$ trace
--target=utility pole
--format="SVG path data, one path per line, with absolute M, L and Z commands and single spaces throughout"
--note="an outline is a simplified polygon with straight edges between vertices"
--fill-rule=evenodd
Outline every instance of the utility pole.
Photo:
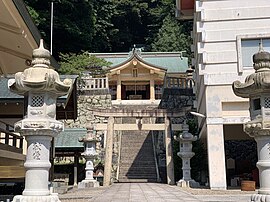
M 50 47 L 50 54 L 52 55 L 53 52 L 52 51 L 53 47 L 52 49 L 53 37 L 53 16 L 54 6 L 53 8 L 54 4 L 55 3 L 51 2 L 51 31 L 50 35 L 51 33 Z

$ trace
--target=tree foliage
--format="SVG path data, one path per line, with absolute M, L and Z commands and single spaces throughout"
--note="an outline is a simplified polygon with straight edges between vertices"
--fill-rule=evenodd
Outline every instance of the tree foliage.
M 191 38 L 187 32 L 190 30 L 185 30 L 185 29 L 184 25 L 180 24 L 175 18 L 170 15 L 167 15 L 163 21 L 163 24 L 158 33 L 156 38 L 155 38 L 153 43 L 151 44 L 152 50 L 153 51 L 168 51 L 166 52 L 175 51 L 185 51 L 189 53 L 190 53 L 190 50 Z
M 189 51 L 190 36 L 191 23 L 187 22 L 177 22 L 174 16 L 175 6 L 175 0 L 82 0 L 54 0 L 53 52 L 57 60 L 57 54 L 62 53 L 80 53 L 83 49 L 92 52 L 126 52 L 135 44 L 140 44 L 147 51 Z M 30 13 L 46 41 L 50 42 L 50 1 L 44 0 L 25 0 L 27 4 Z
M 61 52 L 66 53 L 70 52 L 74 52 L 78 53 L 82 50 L 91 50 L 92 41 L 94 33 L 93 29 L 94 25 L 93 7 L 90 1 L 84 0 L 54 0 L 54 13 L 53 36 L 53 51 L 55 57 L 58 58 L 58 54 Z M 31 15 L 35 22 L 41 32 L 43 38 L 48 42 L 50 41 L 50 31 L 51 5 L 51 1 L 43 0 L 25 0 Z
M 80 75 L 80 77 L 83 73 L 87 72 L 91 75 L 96 76 L 105 74 L 107 68 L 110 64 L 110 63 L 101 58 L 98 58 L 92 55 L 88 52 L 82 52 L 78 54 L 73 53 L 65 54 L 60 54 L 60 63 L 61 67 L 59 70 L 60 73 L 65 74 L 73 74 Z

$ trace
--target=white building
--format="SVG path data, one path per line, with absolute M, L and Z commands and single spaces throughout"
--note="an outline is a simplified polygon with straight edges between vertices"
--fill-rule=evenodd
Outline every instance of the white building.
M 193 64 L 195 68 L 194 78 L 196 81 L 195 91 L 197 96 L 197 111 L 207 118 L 199 118 L 199 126 L 201 130 L 200 134 L 202 139 L 206 142 L 208 154 L 209 180 L 211 189 L 227 189 L 226 176 L 226 162 L 224 144 L 224 140 L 241 139 L 248 139 L 249 137 L 243 131 L 242 124 L 249 120 L 249 108 L 248 99 L 242 99 L 235 96 L 232 90 L 232 85 L 233 81 L 238 80 L 243 81 L 247 76 L 253 72 L 252 63 L 252 55 L 259 50 L 259 43 L 262 39 L 264 49 L 270 51 L 270 4 L 269 0 L 199 0 L 195 1 L 187 0 L 177 0 L 177 10 L 176 14 L 179 19 L 193 19 L 194 25 L 192 36 L 193 36 L 193 45 L 194 55 Z

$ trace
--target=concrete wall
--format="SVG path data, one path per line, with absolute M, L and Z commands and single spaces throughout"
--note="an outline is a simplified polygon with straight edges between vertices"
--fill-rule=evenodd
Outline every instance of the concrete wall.
M 203 130 L 201 134 L 206 134 L 208 149 L 210 187 L 213 189 L 226 189 L 225 157 L 224 152 L 224 138 L 226 135 L 223 130 L 223 124 L 240 124 L 248 120 L 249 115 L 248 106 L 249 108 L 248 100 L 236 97 L 232 91 L 231 85 L 233 81 L 238 80 L 243 81 L 247 76 L 253 72 L 253 69 L 243 67 L 242 62 L 241 41 L 254 38 L 269 38 L 270 34 L 270 6 L 269 1 L 265 0 L 256 1 L 250 0 L 242 1 L 229 0 L 225 1 L 211 0 L 206 0 L 202 1 L 196 1 L 196 13 L 194 13 L 193 45 L 194 55 L 193 64 L 196 70 L 194 77 L 196 84 L 195 90 L 197 98 L 197 104 L 199 112 L 206 115 L 206 119 L 202 120 Z

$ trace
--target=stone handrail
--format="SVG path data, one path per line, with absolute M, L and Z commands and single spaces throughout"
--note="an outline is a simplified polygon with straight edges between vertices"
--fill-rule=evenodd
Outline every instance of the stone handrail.
M 157 182 L 160 182 L 161 181 L 160 177 L 158 164 L 157 159 L 157 155 L 155 145 L 155 141 L 153 131 L 151 131 L 152 144 L 154 156 L 155 164 L 156 171 L 157 177 Z
M 81 78 L 82 82 L 79 85 L 79 89 L 82 90 L 92 90 L 107 89 L 109 88 L 108 79 L 108 77 L 96 78 L 87 77 L 83 77 Z
M 164 86 L 165 88 L 169 88 L 186 89 L 192 89 L 194 85 L 194 80 L 191 78 L 181 78 L 171 77 L 167 77 L 164 82 Z

